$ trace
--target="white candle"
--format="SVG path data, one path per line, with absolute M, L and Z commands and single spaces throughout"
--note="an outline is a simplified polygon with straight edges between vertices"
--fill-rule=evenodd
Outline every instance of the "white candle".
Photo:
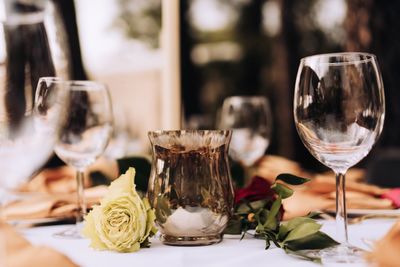
M 162 29 L 161 44 L 163 56 L 162 78 L 161 99 L 161 126 L 163 130 L 181 129 L 181 99 L 180 76 L 180 39 L 179 16 L 179 0 L 162 0 Z

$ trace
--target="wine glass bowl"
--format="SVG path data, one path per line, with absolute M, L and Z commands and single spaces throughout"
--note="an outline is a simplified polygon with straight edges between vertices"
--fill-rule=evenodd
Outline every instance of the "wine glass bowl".
M 300 63 L 295 86 L 294 107 L 294 117 L 297 131 L 302 141 L 311 154 L 323 164 L 333 170 L 336 175 L 337 192 L 336 201 L 336 218 L 338 229 L 338 239 L 343 243 L 333 250 L 325 251 L 321 254 L 326 261 L 340 262 L 344 260 L 351 262 L 360 260 L 359 249 L 348 244 L 346 204 L 345 199 L 345 174 L 348 169 L 356 164 L 368 154 L 380 135 L 383 127 L 385 112 L 385 105 L 383 84 L 376 57 L 370 53 L 347 53 L 323 54 L 303 58 Z
M 86 204 L 84 200 L 84 170 L 91 164 L 103 153 L 109 141 L 112 132 L 113 116 L 110 97 L 109 93 L 105 85 L 92 81 L 59 81 L 67 91 L 67 103 L 66 112 L 67 116 L 60 130 L 59 139 L 55 147 L 55 152 L 59 158 L 69 165 L 75 168 L 77 172 L 77 185 L 78 211 L 76 215 L 77 227 L 57 234 L 58 237 L 77 238 L 81 238 L 79 230 L 83 217 L 86 213 Z
M 105 86 L 99 83 L 88 81 L 67 81 L 66 85 L 69 89 L 69 105 L 68 109 L 69 115 L 60 134 L 60 139 L 55 148 L 56 154 L 64 161 L 68 164 L 78 169 L 82 170 L 94 162 L 104 151 L 108 143 L 110 135 L 112 131 L 112 120 L 111 105 L 108 93 Z
M 233 129 L 231 144 L 230 143 L 229 155 L 236 161 L 247 167 L 252 166 L 260 157 L 264 155 L 265 151 L 269 146 L 272 129 L 272 117 L 268 99 L 262 96 L 233 96 L 225 99 L 222 108 L 219 124 L 220 129 Z

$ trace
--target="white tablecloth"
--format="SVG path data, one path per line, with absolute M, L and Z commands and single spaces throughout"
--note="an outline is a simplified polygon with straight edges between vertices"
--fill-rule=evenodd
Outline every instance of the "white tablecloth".
M 127 266 L 134 267 L 167 266 L 179 267 L 196 266 L 219 266 L 240 267 L 275 266 L 284 267 L 288 266 L 292 267 L 297 266 L 320 266 L 310 262 L 304 261 L 285 254 L 281 249 L 273 248 L 265 250 L 265 241 L 248 237 L 239 242 L 239 237 L 233 236 L 226 236 L 221 243 L 208 246 L 194 247 L 175 247 L 163 245 L 157 238 L 153 238 L 151 248 L 146 248 L 134 253 L 128 253 L 124 254 L 120 253 L 105 251 L 95 251 L 89 247 L 89 240 L 83 239 L 74 240 L 68 239 L 59 239 L 52 236 L 52 234 L 63 230 L 70 226 L 62 225 L 56 226 L 47 226 L 25 229 L 21 230 L 24 236 L 34 244 L 45 244 L 58 250 L 68 256 L 75 262 L 81 266 L 90 267 L 114 266 L 121 267 Z M 369 220 L 356 225 L 349 225 L 350 241 L 353 244 L 363 248 L 368 249 L 365 240 L 370 241 L 376 240 L 380 238 L 387 232 L 394 222 L 393 220 Z M 322 230 L 334 237 L 335 233 L 335 223 L 332 221 L 324 221 Z M 359 264 L 351 266 L 366 266 L 366 264 Z M 348 265 L 338 265 L 341 266 L 350 266 Z

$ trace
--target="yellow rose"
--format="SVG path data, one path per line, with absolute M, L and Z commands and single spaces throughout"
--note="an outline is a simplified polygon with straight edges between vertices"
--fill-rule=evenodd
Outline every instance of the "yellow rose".
M 135 168 L 129 168 L 127 172 L 111 183 L 108 193 L 102 200 L 99 206 L 95 206 L 91 212 L 86 216 L 82 234 L 91 240 L 91 247 L 101 250 L 107 249 L 122 252 L 133 252 L 149 245 L 148 238 L 156 233 L 156 229 L 154 224 L 155 218 L 155 214 L 146 198 L 141 199 L 136 191 L 134 182 Z

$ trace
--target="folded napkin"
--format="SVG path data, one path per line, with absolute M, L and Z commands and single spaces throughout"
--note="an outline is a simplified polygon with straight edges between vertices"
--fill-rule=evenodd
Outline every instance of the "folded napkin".
M 26 197 L 23 197 L 6 205 L 3 210 L 3 214 L 7 221 L 30 219 L 57 218 L 73 218 L 77 209 L 77 200 L 76 193 L 47 193 L 39 192 Z M 99 203 L 100 199 L 104 196 L 107 191 L 107 186 L 96 186 L 85 190 L 85 197 L 88 207 L 90 207 L 95 204 Z
M 24 267 L 28 266 L 33 267 L 49 266 L 68 267 L 73 267 L 78 266 L 63 254 L 51 248 L 43 246 L 33 246 L 10 226 L 8 224 L 0 222 L 0 251 L 1 255 L 0 260 L 0 266 L 11 267 Z M 5 250 L 5 256 L 3 253 Z
M 58 194 L 59 193 L 70 193 L 76 191 L 76 178 L 75 180 L 76 171 L 72 168 L 68 166 L 61 166 L 63 167 L 45 169 L 36 176 L 29 182 L 22 185 L 17 191 L 24 192 L 37 192 Z M 85 187 L 91 186 L 88 181 L 89 180 L 85 180 Z M 84 176 L 87 177 L 87 175 Z
M 398 254 L 400 250 L 400 221 L 398 221 L 391 229 L 382 239 L 375 243 L 374 247 L 372 252 L 367 255 L 367 260 L 373 264 L 373 266 L 382 267 L 396 267 L 400 266 L 400 258 Z
M 67 166 L 57 168 L 44 170 L 27 183 L 23 185 L 15 192 L 16 196 L 16 200 L 5 205 L 3 212 L 7 221 L 27 220 L 32 219 L 57 218 L 61 218 L 65 219 L 74 218 L 77 210 L 77 204 L 75 170 Z M 99 186 L 91 187 L 85 189 L 85 199 L 89 208 L 100 201 L 107 191 L 107 188 L 104 184 Z M 85 187 L 90 186 L 89 182 L 85 181 Z
M 320 174 L 310 173 L 305 170 L 297 163 L 281 157 L 275 156 L 266 156 L 258 162 L 256 175 L 263 177 L 272 183 L 278 174 L 283 173 L 289 173 L 303 177 L 311 178 L 311 181 L 303 185 L 294 187 L 295 193 L 289 198 L 283 201 L 285 211 L 285 215 L 284 219 L 289 219 L 298 216 L 303 216 L 312 211 L 335 211 L 335 197 L 336 187 L 334 174 L 330 172 Z M 395 201 L 397 196 L 400 204 L 400 191 L 389 190 L 364 183 L 365 170 L 353 168 L 348 171 L 346 175 L 346 191 L 347 207 L 350 209 L 392 209 L 399 207 Z

